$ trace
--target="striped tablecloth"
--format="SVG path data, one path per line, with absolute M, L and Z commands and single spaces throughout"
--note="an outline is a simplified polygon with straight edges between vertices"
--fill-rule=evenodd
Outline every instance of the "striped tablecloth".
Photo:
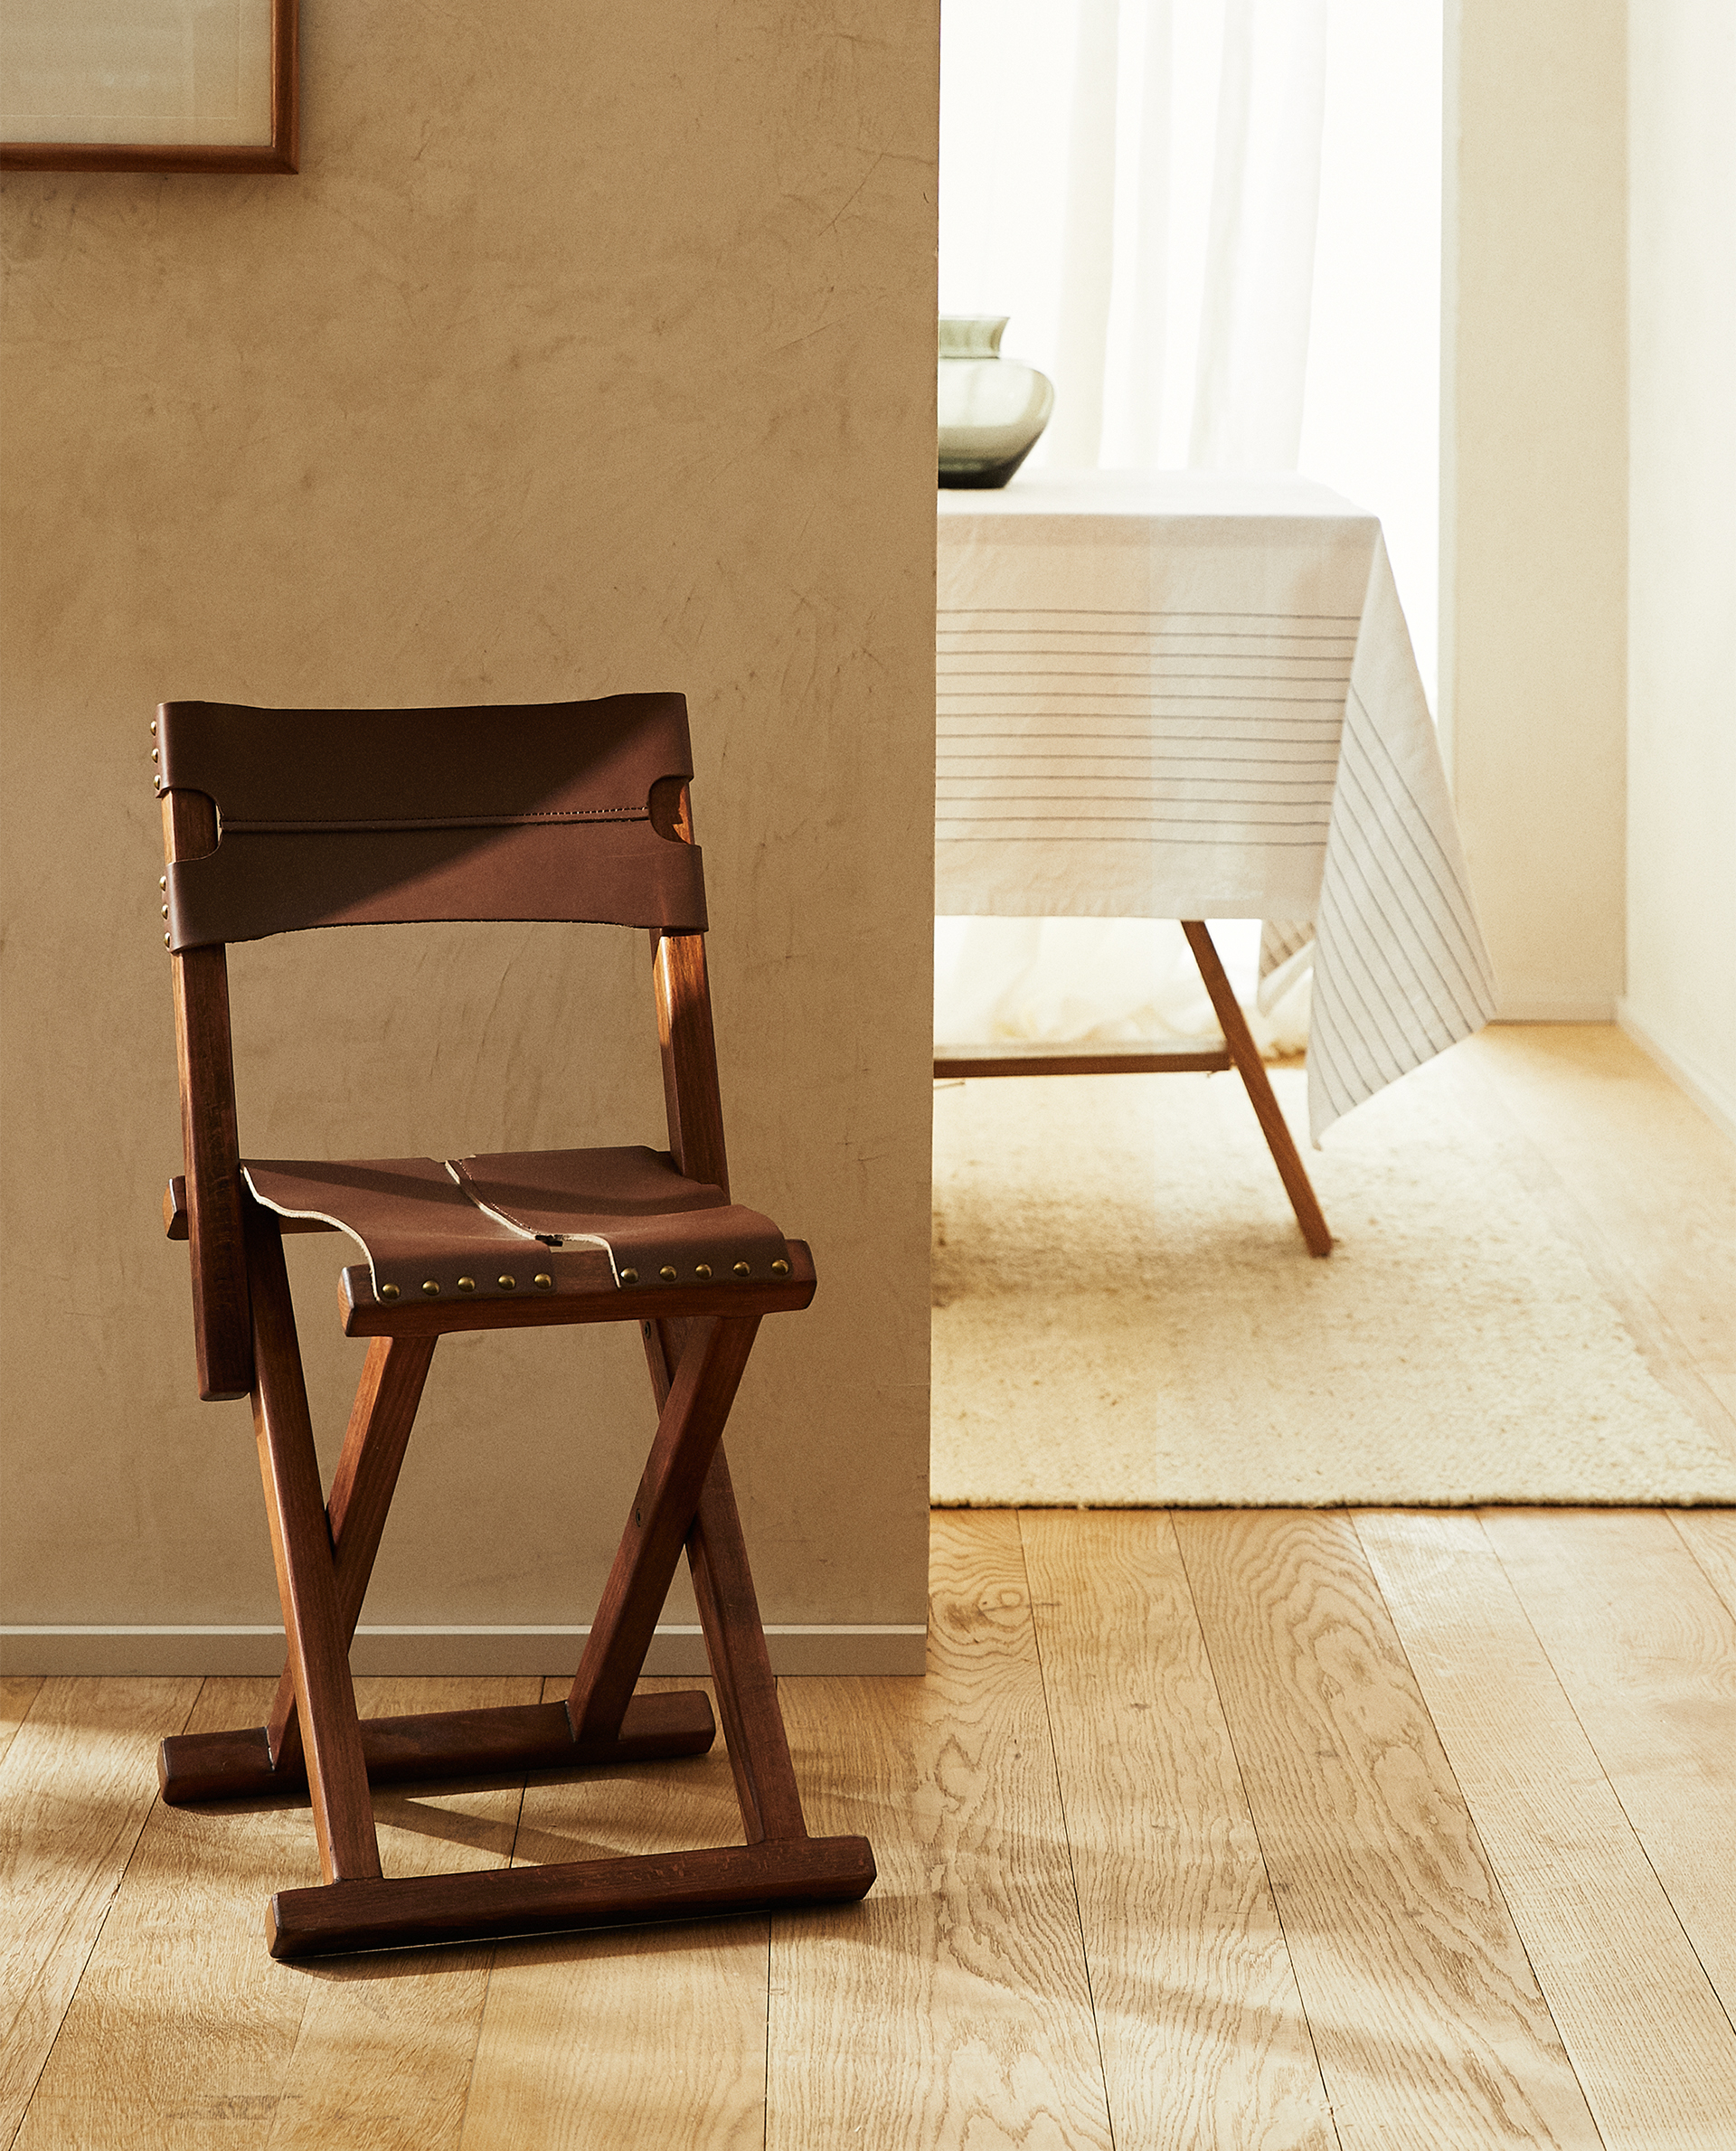
M 1488 1021 L 1495 995 L 1431 722 L 1377 520 L 1307 480 L 1216 473 L 1024 476 L 1005 491 L 939 495 L 938 657 L 937 911 L 947 916 L 1261 917 L 1261 1001 L 1314 964 L 1308 1102 L 1314 1137 L 1374 1091 Z

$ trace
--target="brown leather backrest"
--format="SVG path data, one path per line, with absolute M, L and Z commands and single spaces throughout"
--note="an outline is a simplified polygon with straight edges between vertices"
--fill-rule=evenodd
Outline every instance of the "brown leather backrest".
M 701 932 L 707 926 L 700 850 L 653 825 L 652 788 L 693 776 L 684 697 L 663 693 L 559 703 L 390 711 L 265 710 L 203 702 L 164 703 L 158 717 L 161 789 L 203 792 L 216 802 L 220 837 L 215 852 L 170 863 L 167 882 L 170 945 L 176 951 L 317 926 L 458 920 L 590 921 Z

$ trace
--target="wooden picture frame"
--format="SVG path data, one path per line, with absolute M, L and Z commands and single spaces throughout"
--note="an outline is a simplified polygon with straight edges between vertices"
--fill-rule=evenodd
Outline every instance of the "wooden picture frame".
M 0 56 L 0 170 L 126 171 L 295 174 L 298 167 L 298 0 L 7 0 L 5 31 Z

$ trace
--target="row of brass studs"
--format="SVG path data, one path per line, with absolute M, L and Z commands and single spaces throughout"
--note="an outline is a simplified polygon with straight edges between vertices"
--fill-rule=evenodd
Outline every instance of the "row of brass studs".
M 660 1278 L 666 1283 L 677 1283 L 681 1274 L 674 1265 L 663 1265 L 658 1272 Z M 711 1282 L 713 1273 L 710 1264 L 701 1263 L 694 1267 L 694 1277 L 701 1282 Z M 624 1267 L 619 1273 L 621 1283 L 627 1285 L 636 1285 L 640 1281 L 637 1269 Z M 773 1275 L 780 1278 L 789 1275 L 789 1264 L 785 1259 L 774 1259 L 770 1266 Z M 733 1276 L 745 1278 L 751 1275 L 751 1265 L 744 1259 L 736 1262 L 732 1267 Z
M 393 1302 L 401 1296 L 399 1286 L 388 1282 L 380 1288 L 381 1299 Z M 775 1259 L 770 1266 L 774 1277 L 788 1277 L 790 1266 L 786 1259 Z M 554 1286 L 552 1275 L 538 1272 L 532 1281 L 538 1289 L 551 1289 Z M 425 1297 L 439 1297 L 442 1288 L 437 1279 L 427 1279 L 421 1288 Z M 658 1273 L 663 1280 L 672 1283 L 679 1281 L 679 1271 L 672 1265 L 665 1265 Z M 511 1291 L 516 1288 L 516 1278 L 503 1272 L 495 1280 L 501 1290 Z M 695 1265 L 694 1276 L 702 1282 L 710 1281 L 713 1274 L 710 1264 Z M 470 1292 L 476 1288 L 476 1279 L 462 1275 L 457 1281 L 460 1291 Z M 620 1273 L 622 1283 L 631 1285 L 639 1282 L 637 1269 L 624 1268 Z M 751 1267 L 745 1259 L 733 1264 L 733 1274 L 744 1278 L 751 1275 Z
M 387 1282 L 379 1288 L 382 1299 L 395 1300 L 401 1296 L 400 1287 Z M 548 1273 L 537 1273 L 532 1281 L 538 1289 L 552 1289 L 555 1281 Z M 424 1281 L 421 1288 L 425 1296 L 431 1297 L 440 1296 L 441 1288 L 438 1280 L 429 1278 Z M 516 1288 L 516 1278 L 503 1272 L 496 1279 L 497 1286 L 504 1291 L 511 1291 Z M 461 1276 L 457 1281 L 458 1289 L 466 1293 L 476 1290 L 476 1279 L 468 1276 Z

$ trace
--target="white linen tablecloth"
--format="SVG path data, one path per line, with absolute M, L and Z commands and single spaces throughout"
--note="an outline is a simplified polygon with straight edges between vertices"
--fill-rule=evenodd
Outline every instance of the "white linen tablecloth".
M 1377 519 L 1300 477 L 1192 473 L 1024 475 L 1003 491 L 939 494 L 938 629 L 937 912 L 948 916 L 1263 919 L 1261 1000 L 1314 963 L 1308 1092 L 1313 1137 L 1384 1085 L 1487 1022 L 1496 1000 L 1436 741 Z

